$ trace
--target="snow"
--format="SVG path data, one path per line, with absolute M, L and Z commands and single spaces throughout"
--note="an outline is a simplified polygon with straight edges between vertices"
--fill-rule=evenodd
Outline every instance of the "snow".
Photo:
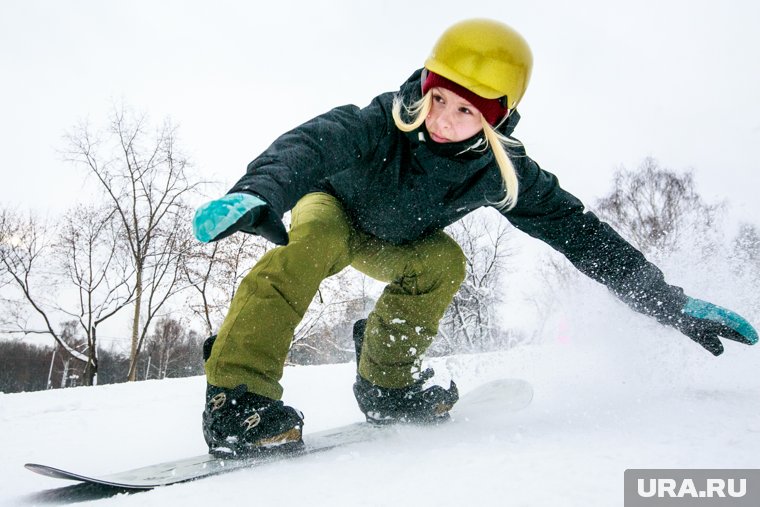
M 94 500 L 87 505 L 194 506 L 255 504 L 286 506 L 485 505 L 622 506 L 623 474 L 627 468 L 759 468 L 760 457 L 760 382 L 755 373 L 755 349 L 727 342 L 725 355 L 714 358 L 676 332 L 635 314 L 608 298 L 593 297 L 583 303 L 587 311 L 548 325 L 541 340 L 506 351 L 430 360 L 442 385 L 455 378 L 463 393 L 488 380 L 509 376 L 530 380 L 536 393 L 532 405 L 520 412 L 471 414 L 438 428 L 401 428 L 390 438 L 345 447 L 314 456 L 141 493 Z M 0 396 L 0 472 L 3 478 L 0 505 L 49 505 L 56 492 L 74 483 L 39 476 L 23 469 L 25 462 L 38 462 L 98 475 L 205 452 L 199 424 L 206 379 L 200 377 Z M 286 368 L 284 400 L 306 412 L 306 434 L 362 419 L 351 393 L 355 364 Z

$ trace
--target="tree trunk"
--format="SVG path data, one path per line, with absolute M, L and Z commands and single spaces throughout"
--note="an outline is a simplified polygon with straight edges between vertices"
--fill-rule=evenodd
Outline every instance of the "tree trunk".
M 98 363 L 96 343 L 96 330 L 93 328 L 91 332 L 91 338 L 89 341 L 90 345 L 88 347 L 88 359 L 83 372 L 82 385 L 88 386 L 92 386 L 96 385 Z
M 136 274 L 136 291 L 132 333 L 132 338 L 130 358 L 130 363 L 128 377 L 128 381 L 132 382 L 137 380 L 137 366 L 139 351 L 140 318 L 142 303 L 142 294 L 143 290 L 142 283 L 142 267 L 138 267 Z
M 67 387 L 67 385 L 69 365 L 70 359 L 66 358 L 63 363 L 63 368 L 61 382 L 60 387 L 63 388 Z

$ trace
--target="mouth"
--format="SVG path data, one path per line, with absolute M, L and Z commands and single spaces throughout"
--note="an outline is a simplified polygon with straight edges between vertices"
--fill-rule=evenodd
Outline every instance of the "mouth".
M 433 132 L 429 132 L 431 138 L 434 142 L 441 143 L 446 143 L 450 140 L 437 134 Z

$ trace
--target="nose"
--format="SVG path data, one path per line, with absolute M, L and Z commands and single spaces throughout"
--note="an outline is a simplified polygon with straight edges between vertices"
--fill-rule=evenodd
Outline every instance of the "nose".
M 442 129 L 446 129 L 450 127 L 452 123 L 451 120 L 451 113 L 448 108 L 443 108 L 442 110 L 438 111 L 438 113 L 434 118 L 434 122 L 436 126 Z

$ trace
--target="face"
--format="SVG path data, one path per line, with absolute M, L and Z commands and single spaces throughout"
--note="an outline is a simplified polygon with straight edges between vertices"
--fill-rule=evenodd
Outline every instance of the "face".
M 426 127 L 433 141 L 441 143 L 459 142 L 470 138 L 482 130 L 481 114 L 472 104 L 453 92 L 441 87 L 435 87 L 431 89 L 432 95 L 432 106 L 425 122 Z

